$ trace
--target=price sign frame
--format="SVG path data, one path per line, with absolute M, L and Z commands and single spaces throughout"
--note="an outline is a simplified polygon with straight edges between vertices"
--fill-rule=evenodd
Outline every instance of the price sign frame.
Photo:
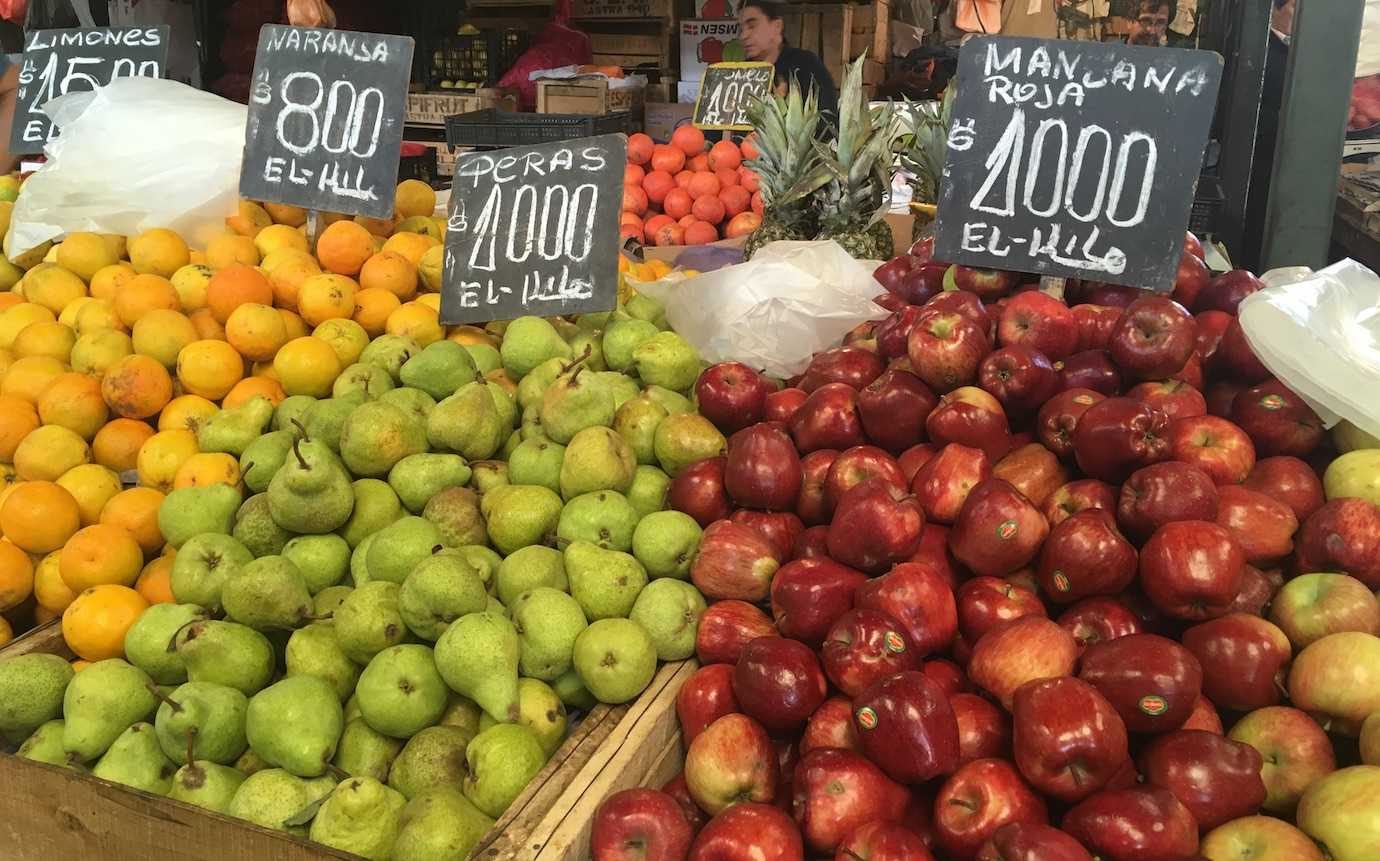
M 735 103 L 733 119 L 741 118 L 743 122 L 704 122 L 703 118 L 710 107 L 706 103 L 706 89 L 712 81 L 716 84 L 722 83 L 724 73 L 730 76 L 728 83 L 733 83 L 731 76 L 743 69 L 747 71 L 749 84 L 753 81 L 752 73 L 766 70 L 766 85 L 762 92 L 763 96 L 771 94 L 774 83 L 775 67 L 772 63 L 753 61 L 731 61 L 711 64 L 707 66 L 698 91 L 692 115 L 692 124 L 703 130 L 740 131 L 750 131 L 755 127 L 746 119 L 745 110 L 746 102 L 741 99 Z M 720 72 L 720 76 L 715 75 L 716 70 Z
M 20 61 L 19 81 L 9 144 L 10 152 L 17 155 L 41 154 L 47 142 L 61 134 L 41 107 L 51 99 L 68 93 L 91 91 L 121 77 L 163 77 L 166 73 L 171 27 L 164 25 L 35 30 L 25 34 L 24 52 Z M 38 94 L 29 93 L 37 83 Z
M 995 36 L 970 39 L 961 50 L 935 233 L 935 256 L 965 265 L 1096 280 L 1168 292 L 1172 287 L 1221 82 L 1222 56 L 1196 50 Z
M 444 245 L 440 320 L 446 324 L 479 323 L 527 315 L 550 316 L 611 310 L 616 307 L 618 287 L 619 224 L 627 146 L 627 135 L 618 133 L 530 146 L 461 154 L 456 160 Z
M 261 29 L 253 73 L 239 189 L 244 198 L 375 218 L 389 218 L 393 215 L 407 95 L 415 43 L 411 37 L 269 24 Z

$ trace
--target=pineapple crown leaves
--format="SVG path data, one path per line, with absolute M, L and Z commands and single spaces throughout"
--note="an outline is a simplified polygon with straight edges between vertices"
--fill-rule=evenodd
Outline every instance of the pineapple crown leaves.
M 947 133 L 954 89 L 950 87 L 942 103 L 924 102 L 907 102 L 908 130 L 898 138 L 901 163 L 914 177 L 915 199 L 920 202 L 933 203 L 937 202 L 942 179 L 947 143 Z
M 832 218 L 853 222 L 864 220 L 867 225 L 875 222 L 889 206 L 892 148 L 900 130 L 900 121 L 891 103 L 876 109 L 870 106 L 863 90 L 863 69 L 866 53 L 852 62 L 844 78 L 839 97 L 838 133 L 833 147 L 817 141 L 811 141 L 830 176 L 830 200 L 837 208 Z
M 772 95 L 753 100 L 747 107 L 746 113 L 757 131 L 756 142 L 758 157 L 748 162 L 748 166 L 760 174 L 764 206 L 785 206 L 806 198 L 829 182 L 830 174 L 820 168 L 819 157 L 812 145 L 821 118 L 818 109 L 816 91 L 812 84 L 806 93 L 793 75 L 786 96 Z

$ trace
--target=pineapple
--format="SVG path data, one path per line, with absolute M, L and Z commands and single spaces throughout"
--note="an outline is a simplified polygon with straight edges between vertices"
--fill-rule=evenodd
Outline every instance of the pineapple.
M 755 144 L 759 155 L 747 165 L 757 173 L 765 213 L 760 226 L 748 237 L 744 251 L 748 259 L 763 245 L 778 240 L 804 240 L 812 238 L 817 228 L 814 201 L 815 193 L 829 181 L 830 174 L 822 165 L 820 154 L 814 146 L 816 131 L 821 118 L 814 89 L 804 95 L 797 81 L 792 80 L 786 97 L 771 95 L 752 104 L 746 112 L 756 129 Z
M 914 203 L 936 205 L 939 197 L 947 146 L 947 132 L 955 88 L 952 83 L 940 106 L 930 103 L 909 103 L 909 126 L 900 155 L 902 164 L 911 175 L 912 199 Z M 928 230 L 932 219 L 917 211 L 912 238 L 917 239 Z
M 881 218 L 890 201 L 891 148 L 898 131 L 898 120 L 891 105 L 872 110 L 865 97 L 862 82 L 864 55 L 853 62 L 846 74 L 839 98 L 839 122 L 837 140 L 832 148 L 820 142 L 813 143 L 831 177 L 823 191 L 820 239 L 833 239 L 857 259 L 888 260 L 893 256 L 893 241 L 889 226 Z

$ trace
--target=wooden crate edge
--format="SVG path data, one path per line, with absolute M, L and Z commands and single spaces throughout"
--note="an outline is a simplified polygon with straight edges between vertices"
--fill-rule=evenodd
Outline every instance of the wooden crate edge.
M 67 647 L 61 631 L 61 619 L 55 619 L 32 628 L 0 649 L 0 658 L 4 658 L 33 653 L 55 654 L 70 659 L 74 657 Z

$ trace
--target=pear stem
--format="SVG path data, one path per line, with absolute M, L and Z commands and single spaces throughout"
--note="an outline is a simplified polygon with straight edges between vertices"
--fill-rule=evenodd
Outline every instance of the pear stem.
M 150 682 L 145 686 L 158 700 L 167 705 L 176 713 L 180 713 L 182 709 L 181 705 L 158 689 L 154 684 Z
M 575 367 L 570 377 L 570 385 L 575 385 L 581 372 L 587 367 L 583 364 L 580 364 Z
M 292 446 L 292 450 L 298 461 L 302 469 L 309 471 L 311 468 L 307 461 L 303 457 L 300 452 L 300 439 L 294 439 Z
M 352 777 L 352 775 L 341 768 L 333 764 L 326 764 L 327 771 L 335 776 L 338 781 L 343 781 Z
M 592 355 L 592 344 L 587 344 L 580 355 L 574 358 L 567 364 L 563 366 L 562 373 L 567 372 L 578 365 L 582 366 L 585 361 Z
M 310 437 L 306 429 L 300 420 L 294 417 L 291 422 L 297 429 L 302 439 L 310 441 Z
M 197 727 L 192 727 L 188 733 L 187 745 L 186 764 L 191 767 L 195 761 L 194 754 L 194 749 L 197 732 Z

